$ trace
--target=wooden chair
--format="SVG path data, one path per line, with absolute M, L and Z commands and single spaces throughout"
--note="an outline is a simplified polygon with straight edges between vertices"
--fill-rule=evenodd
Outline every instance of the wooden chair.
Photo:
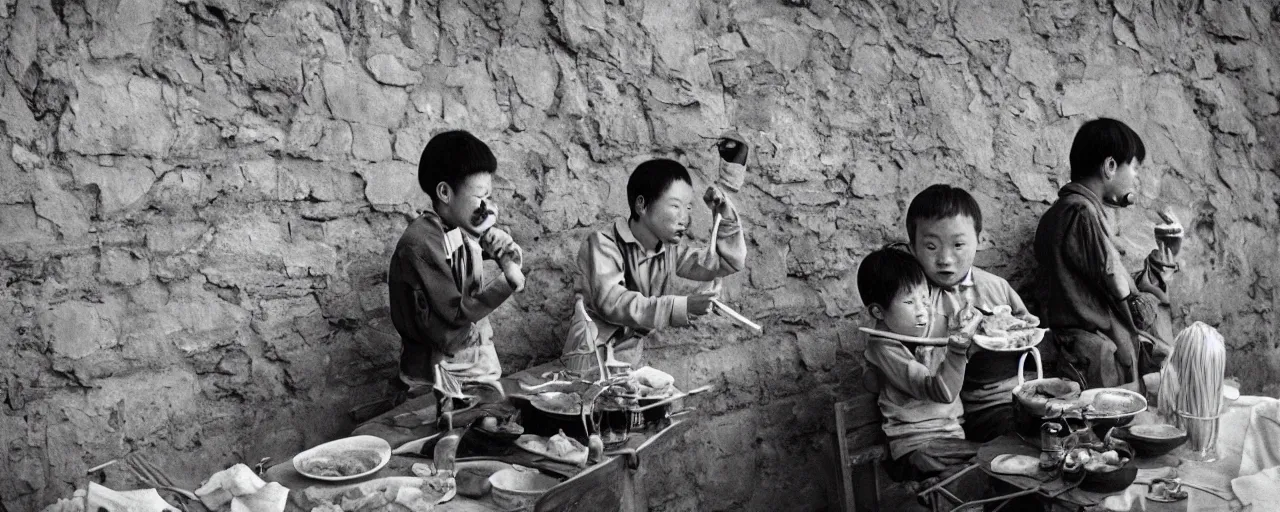
M 881 415 L 875 394 L 861 394 L 855 398 L 835 404 L 837 468 L 841 510 L 845 512 L 872 512 L 880 510 L 880 472 L 879 463 L 887 456 L 886 439 L 881 426 Z

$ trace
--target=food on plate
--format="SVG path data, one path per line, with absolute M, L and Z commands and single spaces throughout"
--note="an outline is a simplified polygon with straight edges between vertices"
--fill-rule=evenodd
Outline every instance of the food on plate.
M 516 442 L 517 446 L 536 454 L 555 460 L 576 464 L 585 464 L 588 454 L 587 447 L 576 440 L 567 436 L 562 431 L 548 439 L 534 435 L 523 435 Z
M 377 452 L 368 450 L 353 450 L 324 455 L 318 455 L 304 462 L 302 466 L 302 472 L 310 475 L 326 477 L 341 477 L 357 475 L 369 471 L 378 465 L 381 459 Z
M 1099 452 L 1090 448 L 1078 448 L 1068 452 L 1063 461 L 1063 468 L 1069 471 L 1073 471 L 1082 467 L 1087 471 L 1093 473 L 1106 473 L 1120 469 L 1129 462 L 1128 458 L 1124 457 L 1115 450 L 1110 450 Z
M 631 375 L 635 381 L 637 392 L 640 397 L 663 397 L 671 395 L 675 392 L 674 381 L 674 377 L 666 373 L 648 366 L 632 371 Z
M 339 488 L 309 487 L 298 492 L 288 492 L 289 510 L 302 510 L 314 512 L 370 512 L 390 510 L 431 510 L 435 505 L 450 500 L 457 491 L 453 478 L 388 477 Z
M 1003 474 L 1031 476 L 1039 473 L 1039 458 L 1025 455 L 1002 454 L 995 457 L 991 463 L 991 471 Z
M 1038 319 L 1030 322 L 1013 316 L 1011 307 L 1007 305 L 1000 305 L 993 308 L 990 315 L 983 316 L 978 331 L 974 336 L 974 342 L 986 350 L 1003 351 L 1018 350 L 1028 347 L 1037 345 L 1044 337 L 1046 330 L 1037 328 Z M 967 313 L 959 316 L 972 317 L 974 313 Z M 970 309 L 977 311 L 971 304 Z
M 480 420 L 479 428 L 487 432 L 502 434 L 522 434 L 524 430 L 523 426 L 518 423 L 515 418 L 511 417 L 499 419 L 493 416 L 487 416 Z
M 551 391 L 537 394 L 529 401 L 534 407 L 542 411 L 555 414 L 574 415 L 582 414 L 583 401 L 581 395 L 574 393 L 567 393 L 555 391 Z
M 1104 389 L 1096 393 L 1089 408 L 1094 416 L 1119 416 L 1138 412 L 1145 407 L 1144 400 L 1138 395 L 1118 390 L 1108 390 Z
M 1008 305 L 1001 305 L 995 306 L 990 310 L 991 315 L 985 316 L 980 326 L 978 333 L 993 337 L 1007 337 L 1010 332 L 1028 329 L 1037 325 L 1012 316 L 1012 308 Z

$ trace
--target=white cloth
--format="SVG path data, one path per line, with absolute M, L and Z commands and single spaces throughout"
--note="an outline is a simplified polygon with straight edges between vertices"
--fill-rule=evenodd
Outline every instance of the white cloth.
M 1260 472 L 1234 479 L 1231 483 L 1232 490 L 1243 505 L 1252 506 L 1253 511 L 1271 511 L 1280 510 L 1280 467 L 1272 467 Z

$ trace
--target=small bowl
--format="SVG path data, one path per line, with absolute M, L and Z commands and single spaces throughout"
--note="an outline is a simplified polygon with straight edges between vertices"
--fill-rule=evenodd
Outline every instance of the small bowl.
M 542 474 L 536 470 L 519 468 L 509 468 L 500 470 L 489 477 L 489 482 L 491 489 L 490 494 L 494 502 L 504 510 L 531 510 L 533 506 L 540 497 L 560 482 L 555 478 Z
M 1145 425 L 1132 425 L 1127 427 L 1114 429 L 1112 436 L 1127 441 L 1139 457 L 1149 458 L 1163 455 L 1184 444 L 1188 438 L 1187 432 L 1172 425 L 1162 424 L 1149 424 Z
M 345 481 L 368 476 L 378 471 L 390 461 L 392 453 L 388 442 L 375 436 L 363 435 L 331 441 L 297 454 L 292 460 L 294 468 L 298 473 L 310 478 L 327 481 Z M 338 457 L 347 458 L 364 462 L 365 471 L 354 474 L 337 476 L 321 475 L 314 471 L 320 461 L 333 460 Z
M 1135 463 L 1133 450 L 1123 441 L 1115 441 L 1110 449 L 1114 450 L 1123 458 L 1128 458 L 1127 462 L 1119 468 L 1113 470 L 1102 472 L 1089 471 L 1086 466 L 1079 488 L 1085 491 L 1099 493 L 1116 493 L 1125 490 L 1136 480 L 1138 469 Z

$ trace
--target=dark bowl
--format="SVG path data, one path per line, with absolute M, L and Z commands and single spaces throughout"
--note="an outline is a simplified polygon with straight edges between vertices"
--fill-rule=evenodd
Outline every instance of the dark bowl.
M 1189 437 L 1186 432 L 1171 425 L 1159 425 L 1173 432 L 1176 431 L 1176 435 L 1145 435 L 1133 432 L 1133 429 L 1144 426 L 1130 426 L 1123 428 L 1118 428 L 1112 432 L 1113 437 L 1127 441 L 1139 457 L 1150 458 L 1161 456 L 1184 444 Z
M 1105 472 L 1095 472 L 1085 469 L 1079 488 L 1085 491 L 1099 493 L 1116 493 L 1124 491 L 1136 480 L 1138 469 L 1134 459 L 1134 451 L 1123 441 L 1115 441 L 1111 448 L 1117 451 L 1120 456 L 1129 458 L 1128 462 L 1117 469 Z

